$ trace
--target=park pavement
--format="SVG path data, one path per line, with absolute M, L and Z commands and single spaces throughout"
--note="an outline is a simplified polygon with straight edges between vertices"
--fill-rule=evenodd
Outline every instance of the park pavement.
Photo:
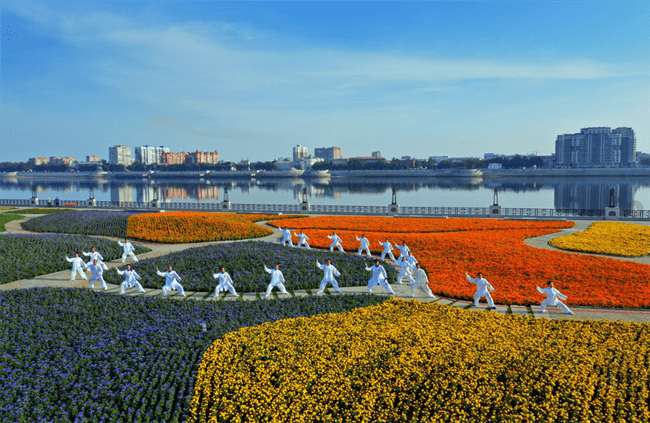
M 396 298 L 428 302 L 475 311 L 492 312 L 500 314 L 510 314 L 533 318 L 583 320 L 591 319 L 602 320 L 614 320 L 627 322 L 650 323 L 650 309 L 614 309 L 571 306 L 569 297 L 569 307 L 574 311 L 574 315 L 565 314 L 555 307 L 549 307 L 545 313 L 539 313 L 539 306 L 519 306 L 497 305 L 495 310 L 490 310 L 484 302 L 478 307 L 474 307 L 472 302 L 440 297 L 428 298 L 421 290 L 417 290 L 415 298 L 411 298 L 411 285 L 407 283 L 401 284 L 391 283 Z M 8 290 L 44 287 L 89 288 L 88 281 L 81 279 L 70 281 L 70 270 L 68 270 L 0 285 L 0 290 Z M 264 293 L 244 293 L 236 297 L 224 292 L 215 298 L 214 292 L 186 292 L 186 297 L 182 297 L 175 291 L 171 291 L 168 297 L 176 300 L 224 301 L 241 300 L 245 301 L 264 300 Z M 195 247 L 226 242 L 240 242 L 248 240 L 182 244 L 161 244 L 137 242 L 153 251 L 139 255 L 141 260 L 157 257 Z M 525 243 L 536 248 L 555 249 L 548 243 L 552 238 L 587 229 L 594 221 L 577 221 L 575 226 L 549 235 L 526 239 Z M 342 294 L 338 294 L 328 288 L 323 295 L 340 295 L 363 294 L 367 293 L 367 286 L 341 287 Z M 24 219 L 12 221 L 6 224 L 7 233 L 32 233 L 23 229 L 19 224 L 37 215 L 31 215 Z M 263 222 L 257 223 L 273 230 L 272 234 L 254 241 L 280 242 L 281 234 L 276 228 Z M 163 296 L 161 289 L 146 289 L 145 294 L 139 292 L 134 288 L 126 290 L 125 295 Z M 291 290 L 288 285 L 289 296 L 302 297 L 317 295 L 315 290 Z M 650 257 L 626 258 L 610 256 L 615 259 L 633 261 L 650 265 Z M 382 296 L 391 296 L 382 287 L 376 286 L 371 293 Z M 119 294 L 121 288 L 117 285 L 109 284 L 106 293 Z M 106 262 L 109 269 L 124 265 L 120 259 Z M 273 299 L 287 297 L 275 291 L 271 296 Z M 101 291 L 100 284 L 96 282 L 94 290 Z M 648 225 L 650 222 L 634 222 Z M 130 258 L 126 263 L 133 263 Z M 118 238 L 102 237 L 116 240 Z

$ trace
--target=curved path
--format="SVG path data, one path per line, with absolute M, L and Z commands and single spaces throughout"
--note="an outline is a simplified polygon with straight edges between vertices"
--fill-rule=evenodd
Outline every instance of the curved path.
M 608 309 L 601 309 L 589 307 L 577 307 L 569 305 L 576 315 L 566 315 L 556 308 L 547 308 L 548 312 L 543 314 L 539 313 L 539 307 L 512 306 L 498 305 L 494 312 L 501 314 L 514 314 L 539 318 L 558 319 L 598 319 L 643 322 L 650 322 L 650 310 Z M 69 281 L 70 270 L 59 272 L 0 285 L 0 290 L 5 290 L 41 287 L 89 288 L 88 282 L 84 280 Z M 139 255 L 139 259 L 148 259 L 199 246 L 223 243 L 250 241 L 242 240 L 181 244 L 162 244 L 139 242 L 153 251 Z M 187 298 L 181 297 L 173 290 L 169 298 L 213 301 L 244 300 L 252 300 L 263 299 L 263 293 L 245 293 L 236 298 L 229 294 L 223 294 L 215 300 L 214 293 L 202 292 L 186 292 Z M 563 251 L 549 245 L 549 239 L 588 228 L 592 221 L 578 221 L 575 226 L 552 234 L 525 240 L 526 244 L 535 247 Z M 414 299 L 425 302 L 436 302 L 440 304 L 472 310 L 487 311 L 485 304 L 476 309 L 471 302 L 438 297 L 434 299 L 421 296 Z M 34 233 L 21 228 L 20 223 L 39 215 L 32 215 L 23 219 L 12 221 L 6 224 L 7 233 Z M 253 239 L 255 241 L 279 242 L 281 234 L 278 229 L 263 222 L 256 223 L 270 229 L 274 232 L 266 237 Z M 410 284 L 391 284 L 397 298 L 410 299 Z M 160 296 L 163 292 L 158 289 L 148 289 L 143 295 L 133 288 L 126 291 L 128 295 Z M 340 288 L 346 294 L 365 294 L 368 289 L 364 286 Z M 314 296 L 316 289 L 291 291 L 293 296 Z M 636 261 L 650 265 L 650 257 L 626 258 L 612 256 L 612 258 Z M 120 260 L 106 261 L 109 269 L 123 265 Z M 107 292 L 119 293 L 119 286 L 110 284 Z M 377 295 L 388 296 L 381 288 L 374 288 L 373 293 Z M 327 290 L 327 295 L 338 295 Z M 116 240 L 119 238 L 101 237 Z M 275 292 L 272 297 L 279 298 Z

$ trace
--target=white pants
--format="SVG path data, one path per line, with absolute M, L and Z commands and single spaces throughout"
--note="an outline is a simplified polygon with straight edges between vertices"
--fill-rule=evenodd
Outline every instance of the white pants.
M 298 246 L 298 248 L 305 245 L 306 249 L 311 249 L 308 243 L 306 242 L 308 241 L 301 242 L 303 241 L 299 242 L 297 246 Z
M 558 300 L 556 300 L 555 306 L 559 307 L 563 312 L 571 314 L 573 313 L 565 304 Z M 547 300 L 543 300 L 540 304 L 540 308 L 541 308 L 540 312 L 544 312 L 547 306 L 548 305 Z
M 126 289 L 126 288 L 130 288 L 134 286 L 141 292 L 145 292 L 144 288 L 141 285 L 138 281 L 135 281 L 133 285 L 129 284 L 125 281 L 121 283 L 121 293 L 124 294 Z
M 99 280 L 101 284 L 102 289 L 106 290 L 107 288 L 106 282 L 105 281 L 102 276 L 98 277 L 91 277 L 89 280 L 90 288 L 94 288 L 94 282 L 95 280 Z
M 330 251 L 333 252 L 335 247 L 341 252 L 344 253 L 344 250 L 340 243 L 338 243 L 338 244 L 330 246 Z
M 185 293 L 183 288 L 179 282 L 175 281 L 170 285 L 166 285 L 166 283 L 162 288 L 162 295 L 166 297 L 169 290 L 174 290 L 178 291 L 181 295 L 185 297 Z
M 340 289 L 336 280 L 336 279 L 332 278 L 334 279 L 328 280 L 323 279 L 320 284 L 319 289 L 316 293 L 320 293 L 324 292 L 324 290 L 328 283 L 331 283 L 336 292 L 341 293 Z
M 427 296 L 431 298 L 435 298 L 435 296 L 430 289 L 428 285 L 421 285 L 413 284 L 411 287 L 411 297 L 414 297 L 416 292 L 418 288 L 421 288 Z
M 389 294 L 394 294 L 394 292 L 389 283 L 384 279 L 383 279 L 379 282 L 374 281 L 374 279 L 370 279 L 368 283 L 368 289 L 367 293 L 370 293 L 373 287 L 377 285 L 383 286 Z
M 397 261 L 392 252 L 393 251 L 383 251 L 381 255 L 381 260 L 384 260 L 386 255 L 388 255 L 391 259 L 392 260 L 396 262 Z
M 285 287 L 282 283 L 278 283 L 277 285 L 269 284 L 266 291 L 266 297 L 270 296 L 272 290 L 274 286 L 277 286 L 282 294 L 288 294 Z
M 372 257 L 372 256 L 370 252 L 369 247 L 361 248 L 361 246 L 358 250 L 358 255 L 362 255 L 362 252 L 365 250 L 367 254 L 368 257 Z
M 77 269 L 79 270 L 72 270 L 71 272 L 70 281 L 72 281 L 76 279 L 76 273 L 78 272 L 80 275 L 82 279 L 87 280 L 87 278 L 85 274 L 82 269 Z
M 397 282 L 398 284 L 402 284 L 402 280 L 406 277 L 408 281 L 412 283 L 413 285 L 415 282 L 415 281 L 409 273 L 405 271 L 401 272 L 397 275 Z
M 128 255 L 130 257 L 135 261 L 133 262 L 138 262 L 138 260 L 134 253 L 132 252 L 129 253 L 124 253 L 122 256 L 122 262 L 126 262 L 125 261 Z
M 239 296 L 238 295 L 233 286 L 228 282 L 223 283 L 225 284 L 219 284 L 215 289 L 215 297 L 217 297 L 219 292 L 228 290 L 232 295 L 237 296 Z
M 290 247 L 293 247 L 293 243 L 291 239 L 283 239 L 282 242 L 283 245 L 287 245 L 285 244 L 288 243 Z
M 474 296 L 474 306 L 477 307 L 479 306 L 479 299 L 483 296 L 485 296 L 487 300 L 489 308 L 494 308 L 495 306 L 492 298 L 489 292 L 487 292 L 483 295 L 481 295 L 477 292 Z

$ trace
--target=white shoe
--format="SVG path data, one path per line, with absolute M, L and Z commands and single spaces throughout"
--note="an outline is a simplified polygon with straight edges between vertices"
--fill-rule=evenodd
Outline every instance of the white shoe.
M 266 298 L 270 297 L 270 293 L 269 295 L 265 295 L 265 299 Z
M 566 314 L 575 315 L 575 313 L 571 311 L 570 311 Z

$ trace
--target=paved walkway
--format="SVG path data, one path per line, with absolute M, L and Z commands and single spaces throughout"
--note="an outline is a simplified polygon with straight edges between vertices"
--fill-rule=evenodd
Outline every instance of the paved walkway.
M 540 314 L 538 306 L 530 307 L 497 305 L 497 310 L 488 310 L 485 304 L 478 308 L 473 307 L 471 302 L 438 297 L 434 299 L 422 296 L 422 292 L 418 291 L 419 296 L 414 299 L 425 302 L 436 302 L 444 305 L 466 309 L 551 319 L 597 319 L 642 322 L 650 322 L 650 310 L 606 309 L 570 306 L 576 315 L 566 315 L 556 308 L 548 308 L 548 313 Z M 0 290 L 20 289 L 38 287 L 89 288 L 89 283 L 84 280 L 69 281 L 70 270 L 64 271 L 0 285 Z M 207 301 L 256 300 L 264 299 L 264 293 L 245 293 L 236 298 L 227 292 L 214 299 L 214 292 L 186 292 L 187 297 L 183 298 L 175 290 L 168 298 L 183 300 L 203 300 Z M 182 244 L 161 244 L 137 242 L 153 250 L 139 256 L 139 260 L 162 256 L 170 253 L 200 246 L 228 242 L 243 242 L 248 240 Z M 528 238 L 525 243 L 534 247 L 558 250 L 548 244 L 551 238 L 586 229 L 593 221 L 577 221 L 574 228 L 566 229 L 556 233 L 535 238 Z M 410 299 L 410 284 L 396 284 L 391 284 L 397 298 Z M 21 228 L 20 223 L 34 217 L 34 215 L 10 222 L 6 226 L 8 233 L 32 233 Z M 278 242 L 281 237 L 280 231 L 264 222 L 257 223 L 273 230 L 273 234 L 254 240 L 259 241 Z M 161 296 L 163 292 L 159 289 L 149 289 L 143 294 L 133 288 L 126 291 L 127 295 Z M 366 294 L 367 286 L 340 288 L 345 294 Z M 302 297 L 315 295 L 317 289 L 290 291 L 292 296 Z M 650 257 L 632 258 L 624 258 L 611 256 L 612 258 L 639 262 L 650 265 Z M 106 261 L 108 268 L 123 266 L 120 260 Z M 381 287 L 375 287 L 372 292 L 377 295 L 388 296 Z M 107 293 L 119 293 L 119 286 L 110 284 Z M 340 295 L 326 288 L 326 295 Z M 275 291 L 271 297 L 278 298 L 284 297 Z M 100 290 L 98 282 L 95 290 Z M 650 222 L 643 222 L 639 224 L 650 224 Z M 102 237 L 116 240 L 118 238 Z

